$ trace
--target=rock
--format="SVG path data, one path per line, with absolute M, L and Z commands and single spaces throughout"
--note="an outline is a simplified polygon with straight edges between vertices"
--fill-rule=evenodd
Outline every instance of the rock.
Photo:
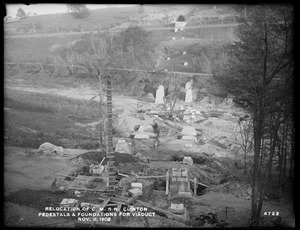
M 148 132 L 153 133 L 154 129 L 153 131 L 153 126 L 149 124 L 143 124 L 142 126 L 141 124 L 138 130 L 138 132 Z
M 115 152 L 123 153 L 132 154 L 132 150 L 130 145 L 123 139 L 119 139 L 116 146 Z
M 143 134 L 135 134 L 134 139 L 149 139 L 151 138 L 147 135 Z
M 190 126 L 184 126 L 181 132 L 182 135 L 185 136 L 196 136 L 197 134 L 197 132 L 194 127 Z
M 48 142 L 46 142 L 41 145 L 40 146 L 38 150 L 38 153 L 41 154 L 48 156 L 58 155 L 62 155 L 64 150 L 62 147 L 56 146 Z
M 128 190 L 129 195 L 133 197 L 137 196 L 141 196 L 143 193 L 140 189 L 136 188 Z
M 188 164 L 186 165 L 192 166 L 193 164 L 193 159 L 190 157 L 184 157 L 183 162 L 183 164 Z
M 143 190 L 143 186 L 142 183 L 131 183 L 131 187 L 132 189 L 137 188 L 141 190 Z
M 155 103 L 156 104 L 164 104 L 164 96 L 165 98 L 164 86 L 162 85 L 160 85 L 157 90 L 156 92 Z
M 185 213 L 185 209 L 183 204 L 177 204 L 171 203 L 171 205 L 169 209 L 169 211 L 173 213 L 174 214 L 183 214 Z
M 103 172 L 105 167 L 103 166 L 105 165 L 91 165 L 90 168 L 89 172 L 94 175 L 101 175 Z
M 123 136 L 129 137 L 131 132 L 134 131 L 134 127 L 141 122 L 141 120 L 137 118 L 127 115 L 123 116 L 118 119 L 118 124 L 116 126 L 116 130 Z

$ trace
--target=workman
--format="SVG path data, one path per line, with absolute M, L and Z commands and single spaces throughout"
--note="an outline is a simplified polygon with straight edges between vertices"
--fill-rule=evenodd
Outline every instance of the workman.
M 155 123 L 151 126 L 153 127 L 153 131 L 156 135 L 154 145 L 154 147 L 158 147 L 159 145 L 159 131 L 158 126 L 156 122 L 153 122 Z

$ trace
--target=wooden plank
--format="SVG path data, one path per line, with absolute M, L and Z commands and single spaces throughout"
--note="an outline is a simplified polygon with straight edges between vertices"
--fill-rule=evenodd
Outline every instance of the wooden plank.
M 136 199 L 140 196 L 135 196 L 130 198 L 125 202 L 127 205 L 128 205 L 132 203 L 136 200 L 138 200 Z
M 115 197 L 120 198 L 127 200 L 129 198 L 127 197 L 118 195 L 114 195 Z
M 164 175 L 160 175 L 162 176 L 137 176 L 139 179 L 144 178 L 163 178 L 167 177 Z
M 99 165 L 103 165 L 102 164 L 105 159 L 105 157 L 104 157 Z
M 118 213 L 121 209 L 122 204 L 118 204 L 116 212 L 117 211 Z
M 70 187 L 67 189 L 74 190 L 80 190 L 89 191 L 100 192 L 104 192 L 108 190 L 100 190 L 90 189 L 82 188 L 74 187 Z
M 118 173 L 118 175 L 126 177 L 129 177 L 129 175 L 121 174 L 123 173 Z
M 170 194 L 169 193 L 169 171 L 167 171 L 166 178 L 166 195 Z
M 117 204 L 120 205 L 126 205 L 126 203 L 124 202 L 114 200 L 111 200 L 109 201 Z
M 183 220 L 186 221 L 186 219 L 180 216 L 174 214 L 170 212 L 166 211 L 162 209 L 151 205 L 142 201 L 138 200 L 137 199 L 137 203 L 138 203 L 154 210 L 158 211 L 167 215 L 169 215 L 175 218 L 175 219 L 178 218 Z
M 72 176 L 69 176 L 64 174 L 58 173 L 53 173 L 60 176 L 63 176 L 73 178 L 80 180 L 86 180 L 91 178 L 80 178 Z M 94 178 L 94 177 L 93 176 L 93 178 Z
M 145 216 L 143 216 L 145 223 L 144 223 L 146 228 L 149 228 L 150 226 L 148 218 Z
M 199 185 L 206 187 L 210 187 L 208 185 L 198 182 L 196 182 L 196 184 L 201 184 Z M 191 178 L 190 181 L 194 182 Z
M 101 204 L 100 209 L 104 209 L 106 206 L 110 201 L 110 197 L 108 198 Z
M 118 206 L 120 204 L 107 204 L 106 207 L 112 207 L 110 206 L 114 207 L 112 206 Z
M 122 196 L 125 195 L 125 194 L 127 190 L 128 186 L 124 186 L 121 194 Z
M 194 195 L 196 196 L 197 180 L 196 176 L 194 179 Z

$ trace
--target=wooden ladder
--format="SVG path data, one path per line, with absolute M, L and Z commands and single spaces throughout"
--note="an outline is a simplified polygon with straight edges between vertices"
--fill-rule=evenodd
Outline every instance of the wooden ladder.
M 110 76 L 107 76 L 107 127 L 107 134 L 106 153 L 107 161 L 108 181 L 108 187 L 106 191 L 111 192 L 115 191 L 116 186 L 118 182 L 116 179 L 116 168 L 114 164 L 115 163 L 114 158 L 115 158 L 114 153 L 113 145 L 112 122 L 112 90 Z

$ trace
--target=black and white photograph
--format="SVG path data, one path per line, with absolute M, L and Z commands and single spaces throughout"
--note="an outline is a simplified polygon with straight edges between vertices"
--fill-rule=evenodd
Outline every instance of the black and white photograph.
M 293 3 L 169 4 L 117 4 L 39 3 L 33 4 L 3 3 L 4 99 L 3 214 L 3 227 L 66 228 L 252 228 L 270 229 L 295 228 L 295 123 L 294 100 L 294 7 Z

